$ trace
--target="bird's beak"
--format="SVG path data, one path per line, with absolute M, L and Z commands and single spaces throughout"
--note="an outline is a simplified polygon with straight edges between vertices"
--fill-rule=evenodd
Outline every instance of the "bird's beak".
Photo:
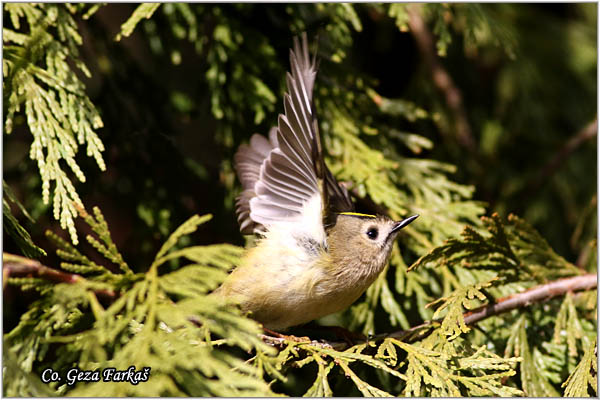
M 419 215 L 414 215 L 395 223 L 394 227 L 392 229 L 391 233 L 399 231 L 401 229 L 409 224 L 416 219 Z

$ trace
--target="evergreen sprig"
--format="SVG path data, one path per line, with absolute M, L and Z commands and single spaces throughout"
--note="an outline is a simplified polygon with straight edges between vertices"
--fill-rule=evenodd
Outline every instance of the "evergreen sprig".
M 537 397 L 555 397 L 559 394 L 544 375 L 540 373 L 540 358 L 535 356 L 535 352 L 530 346 L 527 332 L 529 327 L 532 322 L 527 315 L 521 315 L 511 328 L 512 332 L 507 341 L 507 345 L 505 351 L 505 355 L 512 354 L 522 357 L 523 361 L 520 367 L 520 376 L 524 393 L 528 396 Z
M 502 358 L 482 347 L 470 350 L 463 346 L 444 346 L 438 349 L 440 341 L 429 340 L 420 345 L 412 345 L 393 338 L 387 338 L 380 343 L 369 342 L 353 346 L 344 351 L 338 351 L 318 344 L 287 341 L 285 347 L 275 356 L 268 357 L 259 354 L 254 360 L 267 373 L 278 379 L 285 380 L 281 372 L 285 365 L 301 368 L 314 362 L 317 366 L 317 373 L 311 386 L 304 395 L 313 397 L 333 394 L 329 378 L 336 370 L 352 381 L 358 391 L 364 396 L 391 397 L 390 393 L 366 381 L 357 374 L 356 369 L 361 365 L 379 372 L 387 387 L 393 387 L 395 392 L 401 392 L 407 396 L 421 396 L 425 393 L 440 396 L 459 396 L 468 393 L 476 393 L 481 396 L 512 396 L 522 394 L 520 390 L 503 384 L 502 380 L 515 374 L 514 367 L 520 357 Z
M 514 33 L 510 26 L 497 24 L 495 16 L 501 11 L 494 8 L 482 6 L 478 4 L 439 4 L 432 3 L 420 5 L 419 12 L 429 21 L 433 21 L 433 31 L 436 35 L 436 44 L 437 54 L 442 57 L 446 56 L 449 47 L 453 39 L 453 31 L 463 34 L 465 51 L 472 52 L 478 48 L 492 45 L 500 47 L 510 58 L 514 58 L 517 45 Z M 388 15 L 394 19 L 399 30 L 405 32 L 409 30 L 409 15 L 406 4 L 389 4 Z
M 94 216 L 89 215 L 85 209 L 78 206 L 76 208 L 84 221 L 97 236 L 100 240 L 90 235 L 85 236 L 88 243 L 105 258 L 118 266 L 124 276 L 116 275 L 113 269 L 98 264 L 84 255 L 75 247 L 51 231 L 47 231 L 46 235 L 57 247 L 56 254 L 66 262 L 61 262 L 61 268 L 68 271 L 84 275 L 92 273 L 100 273 L 100 277 L 91 277 L 90 279 L 100 280 L 111 279 L 119 280 L 132 278 L 134 274 L 124 260 L 113 242 L 105 219 L 98 207 L 93 208 Z
M 467 310 L 475 308 L 472 301 L 476 298 L 482 302 L 487 298 L 481 289 L 491 286 L 493 280 L 486 282 L 481 282 L 471 285 L 466 285 L 457 289 L 448 296 L 440 298 L 428 304 L 428 306 L 433 306 L 440 303 L 433 315 L 432 319 L 438 319 L 444 310 L 447 310 L 442 322 L 440 328 L 442 334 L 448 336 L 449 341 L 459 336 L 460 334 L 469 332 L 470 328 L 465 323 L 463 313 Z
M 71 14 L 75 9 L 56 4 L 36 4 L 10 3 L 3 6 L 12 26 L 3 30 L 4 68 L 4 127 L 7 134 L 12 132 L 16 113 L 24 112 L 28 126 L 33 137 L 29 157 L 36 161 L 42 181 L 42 196 L 44 204 L 49 204 L 52 181 L 54 185 L 52 192 L 54 218 L 59 221 L 62 229 L 67 229 L 74 244 L 79 243 L 73 219 L 77 216 L 76 204 L 82 206 L 81 200 L 70 178 L 61 163 L 65 162 L 79 181 L 85 182 L 86 178 L 75 159 L 79 146 L 86 146 L 86 156 L 93 157 L 101 170 L 106 169 L 102 154 L 104 147 L 95 131 L 103 126 L 100 115 L 85 93 L 85 86 L 78 77 L 72 65 L 89 77 L 90 73 L 79 57 L 78 48 L 82 42 L 75 20 Z
M 122 24 L 121 28 L 121 32 L 116 36 L 115 40 L 118 41 L 122 39 L 123 37 L 127 37 L 131 35 L 135 29 L 138 23 L 143 19 L 149 19 L 160 6 L 160 3 L 146 3 L 138 6 L 126 22 Z
M 509 216 L 506 222 L 502 221 L 499 215 L 495 213 L 490 217 L 482 217 L 483 222 L 490 236 L 484 236 L 468 225 L 461 234 L 462 239 L 450 239 L 418 260 L 411 266 L 410 271 L 432 263 L 438 265 L 468 269 L 471 275 L 477 271 L 492 272 L 506 283 L 532 281 L 542 282 L 561 277 L 579 275 L 582 271 L 555 253 L 537 231 L 523 220 L 513 215 Z
M 589 387 L 595 392 L 591 395 L 597 394 L 597 379 L 596 379 L 598 370 L 597 351 L 597 346 L 595 341 L 586 348 L 583 358 L 569 377 L 563 384 L 565 397 L 586 397 L 590 396 Z
M 32 258 L 37 258 L 46 255 L 46 252 L 34 243 L 28 231 L 22 226 L 14 215 L 12 211 L 10 203 L 15 204 L 21 212 L 30 222 L 34 222 L 33 219 L 16 197 L 9 186 L 3 181 L 3 222 L 5 231 L 13 238 L 25 256 Z
M 453 342 L 445 343 L 441 332 L 439 336 L 433 335 L 426 340 L 423 347 L 416 346 L 398 342 L 398 346 L 407 352 L 407 361 L 408 365 L 407 374 L 408 379 L 405 395 L 410 396 L 423 396 L 423 390 L 431 396 L 457 397 L 469 393 L 480 396 L 513 396 L 523 394 L 520 390 L 502 383 L 502 380 L 515 374 L 514 365 L 521 359 L 517 358 L 502 358 L 486 350 L 484 346 L 473 350 L 462 349 Z
M 147 273 L 133 275 L 114 247 L 106 222 L 98 208 L 94 208 L 94 217 L 80 210 L 86 223 L 101 239 L 90 241 L 104 258 L 123 267 L 121 274 L 109 273 L 106 268 L 92 262 L 67 242 L 54 235 L 50 235 L 60 248 L 59 255 L 78 264 L 61 264 L 88 276 L 70 283 L 46 286 L 43 297 L 34 303 L 19 325 L 5 339 L 25 374 L 19 379 L 5 387 L 5 393 L 26 393 L 27 375 L 39 363 L 58 369 L 75 362 L 80 369 L 96 370 L 110 367 L 125 370 L 131 365 L 151 368 L 151 379 L 143 385 L 133 385 L 128 382 L 101 382 L 70 387 L 63 383 L 50 385 L 57 393 L 83 396 L 162 396 L 170 395 L 219 396 L 265 396 L 273 394 L 255 369 L 229 350 L 234 348 L 271 354 L 275 351 L 260 340 L 258 324 L 208 293 L 219 285 L 239 259 L 241 249 L 231 245 L 197 246 L 173 250 L 179 239 L 195 231 L 199 225 L 209 220 L 210 216 L 194 216 L 175 231 L 161 248 Z M 169 273 L 159 274 L 158 267 L 167 261 L 185 258 L 193 262 Z M 99 299 L 103 291 L 119 291 L 116 300 L 106 308 Z M 48 354 L 54 344 L 66 350 Z

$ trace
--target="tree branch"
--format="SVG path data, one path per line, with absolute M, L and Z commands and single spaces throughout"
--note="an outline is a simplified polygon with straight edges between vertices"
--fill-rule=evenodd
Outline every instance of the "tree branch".
M 407 12 L 409 16 L 408 24 L 411 32 L 422 55 L 430 71 L 434 85 L 444 96 L 448 107 L 453 114 L 455 122 L 456 135 L 458 143 L 472 152 L 476 151 L 476 142 L 472 134 L 471 128 L 464 107 L 461 91 L 454 83 L 451 77 L 441 64 L 435 50 L 434 40 L 433 36 L 425 24 L 419 12 L 420 5 L 411 5 L 407 7 Z
M 65 272 L 45 266 L 36 260 L 8 253 L 3 253 L 3 285 L 5 286 L 9 277 L 28 277 L 39 278 L 56 283 L 65 283 L 72 284 L 85 281 L 86 279 L 80 275 Z M 94 290 L 94 293 L 100 297 L 108 299 L 113 299 L 117 296 L 114 291 L 102 289 L 103 290 Z
M 468 325 L 476 323 L 490 316 L 496 315 L 516 309 L 526 307 L 532 304 L 544 302 L 554 297 L 564 295 L 569 292 L 595 289 L 597 286 L 597 274 L 586 274 L 569 278 L 564 278 L 534 287 L 524 292 L 500 299 L 495 303 L 482 307 L 464 314 L 465 322 Z
M 536 286 L 523 292 L 511 295 L 500 299 L 495 303 L 482 306 L 476 309 L 463 314 L 465 324 L 472 325 L 491 316 L 497 315 L 520 308 L 524 308 L 533 304 L 545 302 L 552 298 L 571 292 L 590 290 L 597 288 L 597 274 L 586 274 L 568 278 L 561 279 Z M 389 338 L 394 338 L 411 343 L 426 338 L 442 320 L 440 319 L 425 322 L 411 328 L 390 333 L 381 334 L 370 337 L 368 341 L 377 341 Z M 348 343 L 341 341 L 311 340 L 310 344 L 327 348 L 332 348 L 336 350 L 344 350 L 349 347 Z M 286 338 L 263 335 L 260 337 L 268 344 L 280 347 L 285 344 Z
M 576 134 L 569 139 L 542 168 L 536 177 L 535 181 L 528 185 L 531 188 L 529 192 L 534 192 L 552 175 L 556 172 L 560 166 L 568 157 L 572 153 L 585 142 L 593 138 L 597 135 L 598 125 L 597 117 Z
M 597 274 L 586 274 L 562 279 L 539 285 L 526 291 L 499 299 L 497 302 L 483 306 L 463 314 L 465 324 L 471 325 L 491 316 L 498 315 L 519 308 L 524 308 L 530 305 L 543 302 L 557 296 L 562 296 L 569 292 L 597 289 Z M 5 285 L 9 277 L 35 277 L 58 283 L 74 283 L 86 281 L 82 275 L 68 273 L 47 267 L 35 260 L 3 252 L 3 276 Z M 387 338 L 394 338 L 408 342 L 413 342 L 427 337 L 441 320 L 431 320 L 406 330 L 372 336 L 368 341 L 378 341 Z M 278 347 L 283 347 L 289 339 L 316 346 L 338 350 L 346 350 L 350 345 L 345 341 L 312 340 L 306 337 L 298 338 L 291 336 L 262 334 L 261 339 L 267 344 Z M 95 294 L 108 299 L 114 299 L 117 295 L 113 290 L 94 290 Z
M 81 275 L 68 273 L 44 266 L 39 261 L 32 259 L 8 253 L 3 253 L 3 272 L 4 284 L 6 284 L 6 279 L 10 277 L 32 277 L 39 278 L 53 282 L 60 283 L 75 283 L 84 280 L 84 279 Z

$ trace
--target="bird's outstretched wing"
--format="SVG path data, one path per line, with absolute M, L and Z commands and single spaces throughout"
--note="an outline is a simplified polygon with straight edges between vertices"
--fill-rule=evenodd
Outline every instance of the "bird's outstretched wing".
M 302 34 L 302 43 L 294 37 L 294 48 L 290 50 L 291 71 L 286 74 L 287 91 L 284 95 L 284 114 L 279 115 L 277 127 L 271 129 L 268 140 L 263 136 L 256 134 L 251 137 L 250 144 L 240 146 L 234 158 L 236 171 L 243 187 L 243 193 L 236 200 L 236 209 L 241 232 L 247 234 L 259 231 L 266 227 L 280 223 L 307 222 L 322 230 L 323 222 L 332 208 L 338 212 L 354 210 L 347 190 L 340 186 L 324 163 L 317 122 L 312 101 L 312 93 L 317 72 L 316 57 L 310 58 L 306 34 Z M 317 213 L 306 208 L 318 207 Z

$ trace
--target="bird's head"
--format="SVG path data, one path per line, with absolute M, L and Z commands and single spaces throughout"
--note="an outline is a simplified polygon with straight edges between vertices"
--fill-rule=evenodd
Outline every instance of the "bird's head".
M 339 213 L 335 223 L 328 231 L 328 245 L 334 257 L 339 261 L 343 260 L 345 265 L 359 263 L 367 267 L 374 273 L 380 272 L 386 264 L 390 255 L 393 243 L 401 229 L 409 224 L 419 216 L 414 215 L 398 222 L 384 216 L 377 216 L 355 213 Z

